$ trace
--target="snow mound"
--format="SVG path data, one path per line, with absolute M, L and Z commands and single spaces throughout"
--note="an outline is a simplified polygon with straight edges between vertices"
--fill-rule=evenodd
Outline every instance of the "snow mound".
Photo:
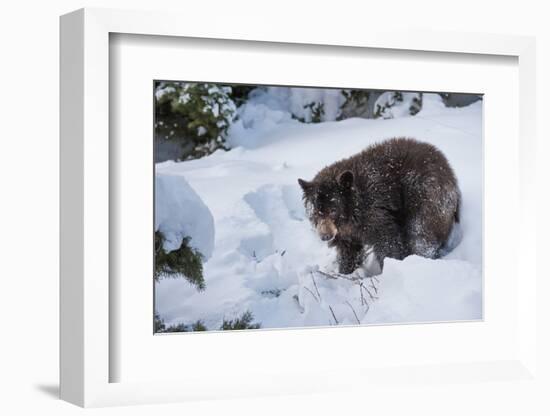
M 471 320 L 480 319 L 482 315 L 482 286 L 479 267 L 475 266 L 468 262 L 457 260 L 434 260 L 416 256 L 410 256 L 402 261 L 386 258 L 383 275 L 368 278 L 362 270 L 358 270 L 352 275 L 340 275 L 334 270 L 327 269 L 323 270 L 316 266 L 305 270 L 300 274 L 298 288 L 297 301 L 300 306 L 304 325 L 325 325 L 380 324 Z
M 434 260 L 416 256 L 410 256 L 401 261 L 393 259 L 386 259 L 384 266 L 384 273 L 379 277 L 378 292 L 379 297 L 374 306 L 365 317 L 363 323 L 396 323 L 442 321 L 474 320 L 482 318 L 482 284 L 480 267 L 469 262 L 458 260 L 442 259 Z
M 165 237 L 164 248 L 167 252 L 178 249 L 186 236 L 191 238 L 189 245 L 200 252 L 203 256 L 205 261 L 211 257 L 213 252 L 215 232 L 214 219 L 210 211 L 201 199 L 182 176 L 176 176 L 157 174 L 155 180 L 155 230 L 163 233 Z
M 426 116 L 439 114 L 447 110 L 444 103 L 442 98 L 439 94 L 431 93 L 424 93 L 422 97 L 422 107 L 418 115 Z
M 238 109 L 238 119 L 230 128 L 230 132 L 226 142 L 232 147 L 241 146 L 247 148 L 255 148 L 265 143 L 262 138 L 282 124 L 299 124 L 298 118 L 309 124 L 314 117 L 314 109 L 320 110 L 319 121 L 336 121 L 339 115 L 341 106 L 346 102 L 341 89 L 296 88 L 282 87 L 268 87 L 255 89 L 250 95 L 248 101 Z

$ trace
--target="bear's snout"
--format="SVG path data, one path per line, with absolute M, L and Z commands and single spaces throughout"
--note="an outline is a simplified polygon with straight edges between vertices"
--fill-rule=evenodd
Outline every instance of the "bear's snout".
M 337 228 L 332 220 L 328 219 L 321 219 L 317 225 L 317 231 L 322 241 L 330 241 L 334 239 L 337 233 Z
M 334 237 L 333 235 L 327 234 L 322 234 L 321 237 L 322 240 L 325 241 L 329 241 L 333 239 Z

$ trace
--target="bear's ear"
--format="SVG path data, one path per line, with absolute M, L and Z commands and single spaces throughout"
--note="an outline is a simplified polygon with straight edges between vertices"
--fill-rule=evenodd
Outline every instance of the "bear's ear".
M 306 192 L 312 187 L 312 183 L 300 178 L 299 177 L 298 182 L 303 191 Z
M 348 170 L 346 170 L 338 175 L 337 180 L 339 185 L 344 188 L 346 189 L 350 189 L 353 185 L 354 181 L 354 176 L 352 172 Z

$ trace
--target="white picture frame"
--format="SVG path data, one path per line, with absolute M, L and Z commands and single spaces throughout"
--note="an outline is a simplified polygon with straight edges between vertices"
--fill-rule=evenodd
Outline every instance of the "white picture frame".
M 201 398 L 249 396 L 271 394 L 332 391 L 350 387 L 372 386 L 380 381 L 406 383 L 432 380 L 478 382 L 482 380 L 536 380 L 536 271 L 535 266 L 536 216 L 527 213 L 536 212 L 533 180 L 535 165 L 535 43 L 533 38 L 503 35 L 414 32 L 401 33 L 395 30 L 352 28 L 329 36 L 321 27 L 306 31 L 290 28 L 283 31 L 276 25 L 265 24 L 251 28 L 245 35 L 236 32 L 222 20 L 206 29 L 197 21 L 188 21 L 182 26 L 182 17 L 172 13 L 127 11 L 100 9 L 83 9 L 61 17 L 61 282 L 60 394 L 62 399 L 84 407 L 127 404 L 173 402 Z M 331 45 L 335 47 L 372 48 L 460 54 L 501 55 L 517 58 L 519 67 L 519 176 L 518 255 L 515 274 L 522 269 L 521 286 L 517 292 L 517 349 L 505 359 L 464 363 L 445 362 L 438 365 L 424 365 L 419 361 L 412 377 L 410 367 L 392 368 L 331 368 L 331 376 L 319 381 L 318 373 L 310 371 L 281 372 L 252 380 L 234 380 L 233 374 L 221 374 L 217 383 L 206 377 L 175 381 L 111 382 L 110 366 L 117 358 L 110 348 L 110 312 L 111 304 L 109 278 L 113 260 L 109 254 L 110 190 L 109 124 L 109 36 L 114 33 L 248 41 L 308 45 Z M 223 334 L 232 337 L 249 335 Z

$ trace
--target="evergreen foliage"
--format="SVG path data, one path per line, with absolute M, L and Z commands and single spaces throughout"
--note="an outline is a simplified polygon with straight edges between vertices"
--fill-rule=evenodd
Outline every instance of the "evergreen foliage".
M 408 106 L 407 111 L 409 115 L 415 115 L 422 109 L 422 93 L 406 93 L 398 91 L 393 92 L 387 92 L 383 93 L 379 101 L 375 102 L 374 118 L 393 118 L 394 116 L 392 109 L 394 107 Z
M 236 105 L 232 97 L 232 87 L 206 83 L 168 82 L 156 82 L 155 89 L 155 130 L 157 137 L 163 139 L 180 141 L 186 154 L 182 154 L 182 158 L 192 159 L 201 157 L 212 153 L 218 149 L 226 149 L 225 142 L 227 131 L 235 115 Z M 246 88 L 240 87 L 238 91 L 239 96 L 247 96 Z
M 305 109 L 309 109 L 310 111 L 311 116 L 310 121 L 312 123 L 319 123 L 323 121 L 323 117 L 325 113 L 324 107 L 324 103 L 320 102 L 312 102 L 309 104 L 304 106 Z
M 166 327 L 164 322 L 156 312 L 154 315 L 154 333 L 161 332 L 166 328 L 164 327 Z
M 418 95 L 413 98 L 411 104 L 409 108 L 409 111 L 410 115 L 414 115 L 418 113 L 422 108 L 423 95 L 424 94 L 420 93 Z
M 343 120 L 348 118 L 357 117 L 370 119 L 375 118 L 392 118 L 392 107 L 406 105 L 409 115 L 415 115 L 422 109 L 422 93 L 406 93 L 399 91 L 352 90 L 342 90 L 345 100 L 341 107 L 341 112 L 338 120 Z
M 258 323 L 253 323 L 253 314 L 249 311 L 245 311 L 240 317 L 233 320 L 226 320 L 224 319 L 222 324 L 219 330 L 233 330 L 254 329 L 259 329 L 262 325 Z
M 387 111 L 389 109 L 395 105 L 397 103 L 401 103 L 403 100 L 403 95 L 402 93 L 397 91 L 392 93 L 391 92 L 391 96 L 390 100 L 382 105 L 376 105 L 375 112 L 374 114 L 375 118 L 384 117 L 385 119 L 384 115 Z
M 369 98 L 371 95 L 369 91 L 361 90 L 342 90 L 342 94 L 345 98 L 345 100 L 341 107 L 340 119 L 355 117 L 360 117 L 366 114 L 369 102 Z
M 155 312 L 154 319 L 154 333 L 196 332 L 197 331 L 209 331 L 202 320 L 198 320 L 192 324 L 179 323 L 174 325 L 166 325 L 165 321 Z M 253 323 L 253 315 L 250 311 L 246 311 L 239 317 L 233 320 L 223 320 L 223 322 L 219 329 L 222 330 L 233 330 L 256 329 L 262 328 L 260 323 Z
M 155 264 L 154 277 L 156 281 L 164 277 L 183 277 L 196 287 L 200 291 L 205 289 L 205 283 L 203 273 L 202 256 L 200 252 L 189 246 L 190 238 L 186 236 L 178 249 L 168 252 L 164 248 L 164 244 L 165 238 L 162 232 L 156 230 L 155 235 Z
M 297 120 L 302 123 L 319 123 L 324 121 L 323 117 L 325 116 L 324 102 L 313 101 L 303 106 L 304 110 L 308 110 L 304 116 L 298 116 L 293 113 L 292 118 Z
M 203 322 L 200 320 L 198 320 L 194 323 L 190 325 L 186 325 L 181 323 L 174 325 L 166 325 L 163 319 L 161 319 L 159 315 L 155 313 L 154 320 L 154 333 L 166 333 L 187 332 L 206 331 L 207 329 Z
M 246 102 L 251 91 L 259 87 L 250 85 L 249 85 L 232 85 L 231 88 L 232 89 L 231 93 L 231 97 L 235 103 L 236 106 L 238 107 Z
M 342 120 L 356 117 L 369 119 L 374 117 L 374 104 L 378 98 L 382 93 L 381 91 L 369 90 L 342 90 L 342 94 L 345 98 L 344 102 L 341 106 L 339 120 Z

